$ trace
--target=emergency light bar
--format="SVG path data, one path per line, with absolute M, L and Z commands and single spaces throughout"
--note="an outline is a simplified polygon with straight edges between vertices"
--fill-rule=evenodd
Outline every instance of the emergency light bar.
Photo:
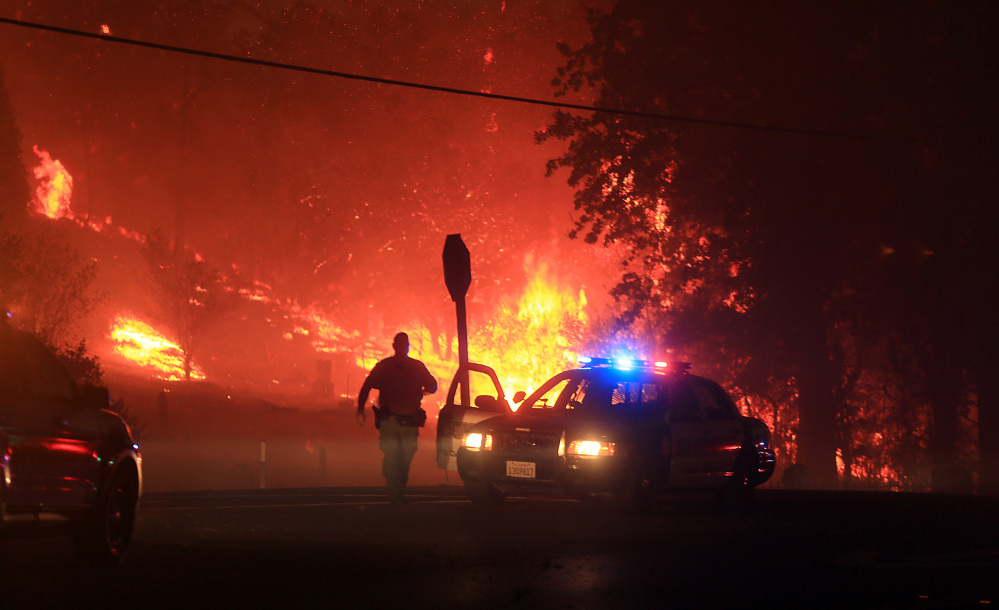
M 664 361 L 651 361 L 634 359 L 629 357 L 611 358 L 580 356 L 577 361 L 585 366 L 596 367 L 611 367 L 626 370 L 634 368 L 652 368 L 683 372 L 691 369 L 691 362 L 686 362 L 674 361 L 670 362 Z

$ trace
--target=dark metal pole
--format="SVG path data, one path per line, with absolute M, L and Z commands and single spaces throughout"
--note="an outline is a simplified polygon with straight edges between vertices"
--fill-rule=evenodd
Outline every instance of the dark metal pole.
M 461 405 L 471 405 L 470 398 L 469 378 L 467 368 L 461 368 L 462 364 L 469 363 L 468 352 L 467 327 L 465 297 L 471 281 L 470 254 L 459 234 L 452 234 L 447 236 L 443 252 L 444 276 L 449 293 L 456 306 L 457 326 L 459 346 L 459 384 L 461 388 Z
M 459 351 L 459 364 L 461 364 L 469 362 L 468 351 L 467 324 L 465 298 L 463 297 L 456 302 L 457 327 Z M 461 370 L 460 389 L 461 387 L 461 400 L 463 405 L 471 405 L 470 398 L 469 377 L 467 368 Z

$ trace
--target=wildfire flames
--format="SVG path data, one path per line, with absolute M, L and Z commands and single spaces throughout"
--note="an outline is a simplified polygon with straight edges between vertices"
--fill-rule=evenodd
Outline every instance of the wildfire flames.
M 53 160 L 48 152 L 35 145 L 32 150 L 39 157 L 40 165 L 34 168 L 34 177 L 40 181 L 35 192 L 35 209 L 39 214 L 43 214 L 53 219 L 67 217 L 72 218 L 70 203 L 73 187 L 73 178 L 59 160 Z
M 528 264 L 534 264 L 533 275 L 523 294 L 518 299 L 501 306 L 489 323 L 469 338 L 471 359 L 491 366 L 498 372 L 508 395 L 520 390 L 531 391 L 560 370 L 574 366 L 577 354 L 572 350 L 586 321 L 584 292 L 562 286 L 551 271 L 553 265 L 528 259 Z M 179 380 L 184 378 L 182 352 L 178 345 L 138 318 L 124 315 L 117 317 L 110 334 L 115 355 L 148 370 L 159 379 Z M 358 332 L 343 329 L 317 308 L 293 305 L 281 307 L 296 326 L 295 334 L 306 335 L 318 355 L 342 351 L 355 352 L 358 366 L 367 368 L 384 354 L 383 344 L 372 338 L 366 341 Z M 77 219 L 70 208 L 74 180 L 60 161 L 37 146 L 32 147 L 40 162 L 32 171 L 38 182 L 32 211 L 52 219 L 67 218 L 97 232 L 104 232 L 112 224 L 110 218 L 100 221 Z M 449 382 L 457 363 L 443 354 L 457 354 L 457 345 L 436 345 L 419 320 L 414 320 L 409 326 L 415 353 L 445 384 Z M 258 284 L 251 289 L 242 289 L 238 292 L 244 299 L 275 304 L 268 285 Z M 140 243 L 145 241 L 143 235 L 120 228 L 117 232 Z M 192 372 L 192 379 L 205 379 L 205 372 L 196 366 Z
M 488 316 L 488 322 L 471 322 L 472 332 L 468 339 L 470 360 L 491 366 L 497 373 L 508 397 L 521 390 L 530 393 L 557 372 L 577 366 L 577 351 L 588 323 L 586 293 L 557 276 L 558 265 L 551 261 L 538 261 L 529 256 L 525 262 L 529 282 L 521 295 L 499 304 Z M 284 301 L 273 294 L 271 286 L 259 282 L 236 291 L 246 302 L 260 302 L 285 316 L 295 329 L 284 336 L 289 341 L 304 336 L 317 358 L 338 353 L 353 353 L 358 367 L 367 370 L 387 353 L 388 338 L 362 336 L 358 331 L 343 328 L 318 307 Z M 110 333 L 113 355 L 157 379 L 178 382 L 185 379 L 183 349 L 134 315 L 118 315 Z M 38 182 L 31 212 L 54 220 L 67 219 L 96 232 L 107 234 L 114 232 L 141 244 L 146 241 L 144 235 L 113 226 L 110 217 L 102 221 L 76 217 L 70 207 L 74 180 L 62 163 L 37 146 L 32 147 L 40 162 L 32 171 Z M 442 390 L 426 402 L 442 405 L 456 368 L 457 339 L 433 334 L 418 317 L 405 326 L 413 346 L 412 355 L 424 361 L 433 374 L 442 382 Z M 899 488 L 900 473 L 890 465 L 854 456 L 849 466 L 849 475 L 856 479 L 876 480 L 892 488 Z M 472 396 L 494 392 L 492 387 L 476 387 L 484 379 L 473 376 Z M 203 369 L 192 363 L 191 380 L 204 380 L 208 377 Z M 836 460 L 841 477 L 847 475 L 847 465 L 840 453 Z M 795 444 L 793 436 L 784 441 L 793 454 Z M 776 422 L 768 416 L 768 423 L 776 430 Z
M 183 356 L 179 347 L 164 337 L 149 325 L 136 319 L 118 316 L 110 334 L 114 344 L 114 352 L 123 358 L 152 371 L 156 377 L 166 380 L 184 380 Z M 191 379 L 205 380 L 205 374 L 200 368 L 192 366 Z
M 51 158 L 49 153 L 35 145 L 32 149 L 39 158 L 39 165 L 32 170 L 39 183 L 36 189 L 32 212 L 53 219 L 65 218 L 98 233 L 106 233 L 113 224 L 110 216 L 102 220 L 89 218 L 81 219 L 76 217 L 70 206 L 73 189 L 73 177 L 59 160 Z M 121 227 L 114 228 L 121 236 L 141 243 L 145 238 L 137 232 Z
M 484 329 L 469 339 L 471 359 L 492 366 L 500 377 L 506 392 L 511 395 L 519 389 L 530 393 L 557 372 L 577 365 L 578 354 L 573 348 L 579 344 L 582 331 L 587 323 L 585 292 L 564 286 L 554 277 L 549 264 L 541 263 L 534 272 L 533 277 L 517 302 L 501 306 Z

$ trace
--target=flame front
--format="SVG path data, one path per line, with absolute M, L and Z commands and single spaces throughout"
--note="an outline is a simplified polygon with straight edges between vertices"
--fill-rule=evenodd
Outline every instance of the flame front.
M 470 350 L 476 355 L 470 359 L 492 366 L 501 378 L 505 391 L 511 395 L 516 391 L 523 390 L 529 393 L 560 371 L 577 366 L 578 348 L 587 321 L 585 292 L 561 285 L 551 272 L 549 264 L 541 264 L 523 293 L 516 303 L 501 306 L 488 325 L 470 340 Z
M 34 202 L 36 211 L 53 219 L 65 217 L 72 218 L 70 203 L 73 187 L 73 178 L 59 160 L 53 160 L 48 152 L 40 149 L 35 145 L 32 150 L 39 157 L 40 165 L 34 168 L 33 173 L 39 184 L 36 188 Z
M 110 335 L 114 345 L 114 352 L 126 360 L 155 371 L 157 377 L 166 380 L 184 380 L 183 356 L 179 347 L 147 324 L 136 319 L 118 316 Z M 190 378 L 200 380 L 205 379 L 205 375 L 201 369 L 193 366 Z

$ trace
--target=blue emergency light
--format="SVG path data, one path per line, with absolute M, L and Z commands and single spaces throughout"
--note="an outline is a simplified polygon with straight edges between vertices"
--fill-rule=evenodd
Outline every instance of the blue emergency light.
M 610 367 L 625 370 L 629 370 L 635 368 L 653 368 L 659 370 L 665 369 L 672 371 L 685 372 L 691 368 L 691 362 L 671 361 L 658 361 L 640 360 L 629 357 L 608 358 L 596 357 L 582 356 L 578 358 L 578 362 L 585 366 L 594 367 Z

